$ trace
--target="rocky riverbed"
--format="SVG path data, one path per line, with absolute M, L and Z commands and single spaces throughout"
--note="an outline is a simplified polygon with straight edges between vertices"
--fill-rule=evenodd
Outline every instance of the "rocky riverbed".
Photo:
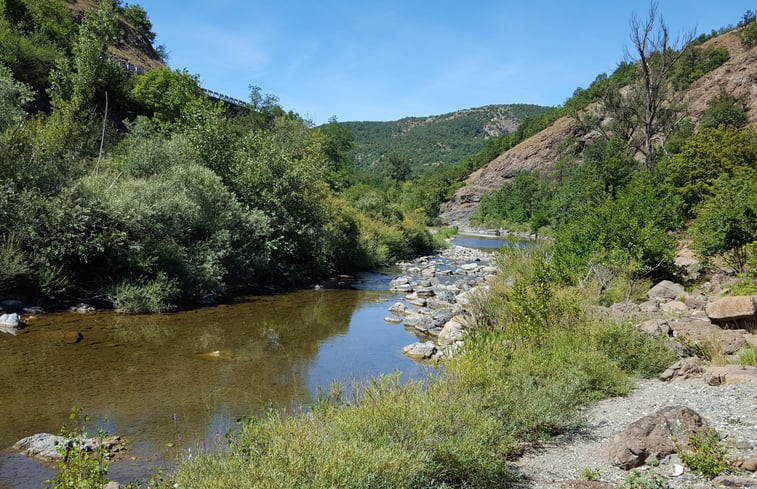
M 404 323 L 405 327 L 414 328 L 418 335 L 428 339 L 405 346 L 402 351 L 411 358 L 438 360 L 453 354 L 462 342 L 470 321 L 468 308 L 472 303 L 485 295 L 488 288 L 488 282 L 494 279 L 498 269 L 493 265 L 497 254 L 458 246 L 453 246 L 434 255 L 421 257 L 412 261 L 399 263 L 402 274 L 391 281 L 390 286 L 393 292 L 405 294 L 403 299 L 392 304 L 387 311 L 391 314 L 384 319 L 389 324 Z

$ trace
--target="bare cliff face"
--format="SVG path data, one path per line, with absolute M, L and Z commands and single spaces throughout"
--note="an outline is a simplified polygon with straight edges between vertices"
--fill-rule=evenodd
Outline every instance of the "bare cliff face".
M 579 147 L 593 136 L 580 134 L 577 122 L 571 118 L 563 117 L 552 125 L 512 148 L 469 176 L 464 186 L 457 191 L 453 199 L 442 206 L 440 218 L 453 225 L 467 225 L 470 218 L 475 212 L 482 197 L 494 193 L 522 171 L 537 171 L 543 174 L 551 171 L 558 160 L 566 155 L 571 148 L 566 142 L 572 139 Z M 742 45 L 738 33 L 733 31 L 705 42 L 704 47 L 725 47 L 731 56 L 726 63 L 695 81 L 684 95 L 689 117 L 696 123 L 706 109 L 709 101 L 723 91 L 744 101 L 747 110 L 748 122 L 757 127 L 757 46 L 747 51 Z
M 706 74 L 694 82 L 684 97 L 689 115 L 694 121 L 698 121 L 707 107 L 708 102 L 723 91 L 744 101 L 747 109 L 747 115 L 750 125 L 757 126 L 757 46 L 747 50 L 742 45 L 739 35 L 735 32 L 730 32 L 706 42 L 702 47 L 724 47 L 729 51 L 730 59 L 720 67 Z

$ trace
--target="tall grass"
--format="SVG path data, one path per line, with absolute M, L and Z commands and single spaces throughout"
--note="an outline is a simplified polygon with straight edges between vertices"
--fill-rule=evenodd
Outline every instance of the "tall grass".
M 524 251 L 509 259 L 517 275 L 512 286 L 505 280 L 493 286 L 488 296 L 477 305 L 480 325 L 470 333 L 462 350 L 444 365 L 443 373 L 423 382 L 400 383 L 397 375 L 381 377 L 364 385 L 352 396 L 330 395 L 297 416 L 287 416 L 274 412 L 248 422 L 231 442 L 228 452 L 189 459 L 180 464 L 173 477 L 179 487 L 206 488 L 474 488 L 507 487 L 518 477 L 508 469 L 506 460 L 516 455 L 527 443 L 537 442 L 575 428 L 582 422 L 576 408 L 603 397 L 626 394 L 631 385 L 631 375 L 648 375 L 667 367 L 675 356 L 656 340 L 638 335 L 630 326 L 602 324 L 585 318 L 577 290 L 556 286 L 546 252 Z

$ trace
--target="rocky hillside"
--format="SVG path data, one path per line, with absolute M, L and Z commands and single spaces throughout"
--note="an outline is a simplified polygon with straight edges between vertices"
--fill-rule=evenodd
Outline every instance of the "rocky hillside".
M 466 225 L 476 210 L 481 197 L 493 193 L 519 173 L 525 171 L 549 172 L 569 148 L 566 141 L 571 138 L 579 149 L 597 134 L 580 134 L 575 119 L 563 117 L 550 126 L 504 153 L 479 170 L 471 174 L 452 200 L 442 207 L 441 218 L 452 224 Z M 724 64 L 695 81 L 684 95 L 688 114 L 694 122 L 698 121 L 711 99 L 723 91 L 743 100 L 747 110 L 747 116 L 750 124 L 757 125 L 757 46 L 745 51 L 737 31 L 732 31 L 705 42 L 701 47 L 725 47 L 731 56 Z
M 133 65 L 143 69 L 154 69 L 163 67 L 165 65 L 149 40 L 137 29 L 133 26 L 125 19 L 121 18 L 119 21 L 119 26 L 122 32 L 122 35 L 113 46 L 109 47 L 108 52 L 113 55 L 124 60 Z M 82 15 L 84 11 L 97 7 L 94 0 L 69 0 L 64 3 L 74 11 Z
M 427 169 L 456 162 L 478 151 L 486 140 L 515 130 L 524 118 L 535 116 L 539 116 L 548 111 L 547 107 L 524 104 L 513 104 L 509 105 L 493 105 L 462 110 L 441 115 L 424 117 L 409 117 L 389 122 L 346 122 L 340 123 L 351 130 L 355 138 L 353 150 L 357 167 L 380 173 L 385 160 L 391 153 L 405 160 L 416 173 L 421 173 Z

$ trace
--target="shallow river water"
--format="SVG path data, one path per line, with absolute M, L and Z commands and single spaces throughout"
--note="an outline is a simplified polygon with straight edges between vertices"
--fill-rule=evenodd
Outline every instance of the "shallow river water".
M 126 457 L 112 465 L 109 478 L 123 482 L 145 477 L 157 467 L 170 468 L 177 454 L 218 447 L 240 417 L 261 413 L 269 407 L 295 409 L 312 400 L 335 380 L 345 383 L 399 370 L 404 378 L 425 376 L 427 368 L 401 355 L 401 347 L 416 340 L 413 330 L 383 322 L 388 306 L 398 297 L 387 290 L 390 274 L 366 274 L 346 289 L 303 290 L 280 295 L 242 297 L 228 304 L 164 315 L 128 316 L 106 311 L 83 315 L 66 312 L 46 314 L 27 320 L 28 326 L 15 336 L 0 333 L 0 397 L 3 411 L 0 420 L 0 449 L 8 447 L 21 438 L 37 432 L 56 433 L 76 406 L 92 417 L 91 433 L 97 426 L 128 441 Z M 55 474 L 55 469 L 4 449 L 0 453 L 0 489 L 39 488 Z

